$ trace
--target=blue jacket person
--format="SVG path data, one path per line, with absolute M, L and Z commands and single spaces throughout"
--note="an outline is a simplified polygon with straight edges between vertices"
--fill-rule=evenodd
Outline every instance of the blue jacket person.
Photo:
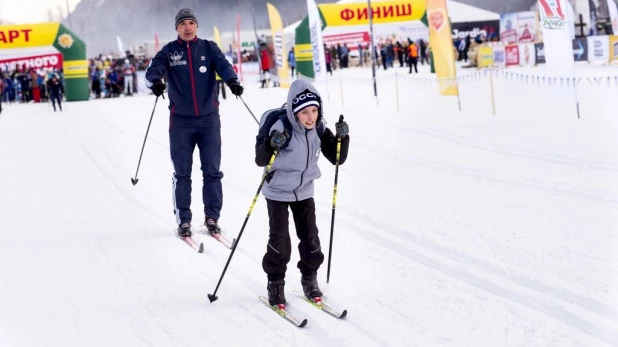
M 192 212 L 190 208 L 191 200 L 191 177 L 193 153 L 196 145 L 199 149 L 203 182 L 203 198 L 206 228 L 212 233 L 220 233 L 220 228 L 218 224 L 223 198 L 221 180 L 224 174 L 220 171 L 221 151 L 221 129 L 215 72 L 225 81 L 234 95 L 241 96 L 243 89 L 232 66 L 215 43 L 197 37 L 198 22 L 195 13 L 189 9 L 181 9 L 175 17 L 175 26 L 178 36 L 177 40 L 168 43 L 155 55 L 146 71 L 146 84 L 158 98 L 167 87 L 160 81 L 165 74 L 168 84 L 169 108 L 170 112 L 169 133 L 171 157 L 174 169 L 173 186 L 174 215 L 179 226 L 178 233 L 183 237 L 191 235 Z

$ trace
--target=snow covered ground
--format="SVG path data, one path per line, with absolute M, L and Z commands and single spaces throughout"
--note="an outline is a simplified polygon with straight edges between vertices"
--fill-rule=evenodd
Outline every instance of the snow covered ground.
M 351 128 L 351 146 L 348 162 L 340 168 L 331 280 L 326 284 L 326 261 L 318 276 L 329 301 L 350 311 L 345 321 L 329 317 L 294 297 L 290 289 L 300 289 L 296 246 L 288 269 L 286 293 L 293 313 L 310 321 L 305 329 L 297 329 L 260 304 L 256 296 L 265 294 L 266 278 L 260 266 L 269 230 L 263 197 L 258 202 L 218 293 L 220 299 L 210 305 L 206 295 L 213 292 L 230 252 L 212 239 L 204 238 L 205 254 L 195 253 L 172 235 L 171 168 L 168 146 L 166 100 L 159 99 L 136 186 L 130 185 L 155 97 L 147 96 L 65 104 L 65 112 L 52 113 L 48 105 L 7 105 L 0 118 L 0 346 L 270 346 L 618 346 L 618 121 L 615 104 L 618 86 L 580 86 L 581 119 L 577 118 L 574 104 L 550 86 L 536 86 L 495 76 L 496 116 L 492 115 L 489 76 L 479 74 L 462 86 L 461 113 L 456 98 L 439 97 L 436 86 L 423 82 L 428 73 L 410 79 L 405 70 L 378 71 L 380 106 L 376 106 L 368 69 L 349 69 L 330 78 L 325 108 L 330 126 L 343 113 Z M 223 142 L 224 202 L 221 223 L 231 238 L 237 235 L 259 183 L 261 171 L 253 162 L 253 148 L 257 126 L 241 102 L 228 97 L 221 105 Z M 334 168 L 324 159 L 315 197 L 324 252 L 328 248 Z M 284 103 L 286 90 L 261 89 L 249 84 L 244 99 L 256 115 Z M 199 161 L 195 155 L 193 207 L 196 224 L 202 220 Z M 584 76 L 617 76 L 615 69 L 584 67 L 577 71 Z M 543 70 L 519 71 L 530 75 Z

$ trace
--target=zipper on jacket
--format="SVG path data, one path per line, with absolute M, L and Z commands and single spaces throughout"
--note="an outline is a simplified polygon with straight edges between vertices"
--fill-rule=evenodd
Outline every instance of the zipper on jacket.
M 308 132 L 311 130 L 306 130 L 305 134 L 307 146 L 307 159 L 306 166 L 305 170 L 301 173 L 301 178 L 300 185 L 295 189 L 294 190 L 294 194 L 296 198 L 296 201 L 299 201 L 298 198 L 296 191 L 298 189 L 302 186 L 304 178 L 304 173 L 307 171 L 309 163 L 310 157 L 310 153 L 308 137 Z
M 187 40 L 187 44 L 189 61 L 190 76 L 191 82 L 193 101 L 195 112 L 196 117 L 199 115 L 198 111 L 198 107 L 196 94 L 196 90 L 194 76 L 192 60 L 192 54 L 190 45 L 188 41 Z

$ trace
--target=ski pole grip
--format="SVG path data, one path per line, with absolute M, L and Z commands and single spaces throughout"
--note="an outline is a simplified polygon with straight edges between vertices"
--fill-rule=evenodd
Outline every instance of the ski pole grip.
M 343 122 L 344 116 L 342 115 L 340 115 L 339 119 L 339 123 Z

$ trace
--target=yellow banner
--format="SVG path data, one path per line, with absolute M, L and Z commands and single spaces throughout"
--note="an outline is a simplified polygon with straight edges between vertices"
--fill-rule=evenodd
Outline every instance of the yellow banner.
M 296 62 L 303 61 L 313 61 L 313 53 L 311 44 L 296 44 L 294 47 L 295 58 Z
M 427 16 L 429 27 L 429 36 L 433 57 L 436 74 L 439 80 L 440 91 L 441 95 L 458 95 L 458 87 L 456 77 L 455 57 L 454 57 L 451 27 L 446 6 L 446 0 L 427 0 Z
M 408 0 L 404 1 L 396 1 L 378 2 L 372 4 L 372 15 L 374 24 L 379 24 L 409 21 L 419 21 L 425 13 L 426 9 L 425 0 Z M 369 13 L 367 3 L 359 2 L 360 3 L 336 4 L 322 4 L 318 5 L 324 19 L 328 27 L 341 26 L 366 25 L 369 23 Z
M 74 60 L 70 61 L 63 61 L 63 70 L 65 78 L 73 78 L 88 77 L 89 73 L 88 66 L 88 60 Z
M 0 26 L 0 49 L 6 49 L 21 48 L 45 46 L 51 46 L 56 38 L 59 28 L 60 23 L 44 23 L 42 24 L 14 25 Z
M 285 36 L 283 32 L 283 25 L 281 17 L 277 9 L 272 4 L 266 3 L 271 27 L 271 31 L 273 39 L 273 44 L 275 51 L 275 63 L 278 71 L 279 83 L 282 88 L 289 88 L 289 75 L 287 53 L 285 46 Z
M 494 56 L 493 47 L 489 46 L 480 46 L 478 47 L 477 56 L 477 64 L 478 68 L 482 68 L 491 67 L 493 66 L 494 58 Z
M 214 35 L 214 41 L 221 49 L 221 41 L 220 34 L 219 30 L 217 26 L 215 26 L 213 27 Z
M 610 35 L 609 39 L 610 43 L 610 59 L 611 63 L 618 63 L 618 35 Z

